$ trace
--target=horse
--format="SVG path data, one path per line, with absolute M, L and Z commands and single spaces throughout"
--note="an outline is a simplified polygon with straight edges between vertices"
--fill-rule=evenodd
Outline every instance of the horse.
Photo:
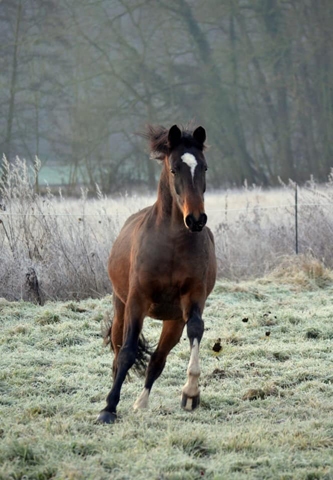
M 146 372 L 144 389 L 133 405 L 135 410 L 146 408 L 153 384 L 163 371 L 169 352 L 179 341 L 186 324 L 190 348 L 190 358 L 187 371 L 187 381 L 182 390 L 181 408 L 191 411 L 198 407 L 200 402 L 199 378 L 200 374 L 199 357 L 199 347 L 204 331 L 203 312 L 206 300 L 214 286 L 216 278 L 216 260 L 213 234 L 206 225 L 207 217 L 204 209 L 207 163 L 204 155 L 206 131 L 201 125 L 192 131 L 174 125 L 169 129 L 149 125 L 144 135 L 150 142 L 151 155 L 160 160 L 163 165 L 158 186 L 157 200 L 154 204 L 129 217 L 112 247 L 108 262 L 108 273 L 113 286 L 113 296 L 114 314 L 112 326 L 107 333 L 115 354 L 113 365 L 113 386 L 106 400 L 107 406 L 100 412 L 97 423 L 113 423 L 117 417 L 116 409 L 120 399 L 120 391 L 129 369 L 141 363 L 148 350 L 141 332 L 145 316 L 163 321 L 161 334 L 156 350 L 152 353 Z

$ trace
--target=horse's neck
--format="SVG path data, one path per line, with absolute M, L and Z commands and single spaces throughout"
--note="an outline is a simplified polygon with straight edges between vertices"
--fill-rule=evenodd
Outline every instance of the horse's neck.
M 157 221 L 162 222 L 165 220 L 169 222 L 175 226 L 180 225 L 184 225 L 183 222 L 182 214 L 179 207 L 170 190 L 169 180 L 169 176 L 166 168 L 164 165 L 161 175 L 158 186 L 158 192 L 156 205 L 157 211 Z

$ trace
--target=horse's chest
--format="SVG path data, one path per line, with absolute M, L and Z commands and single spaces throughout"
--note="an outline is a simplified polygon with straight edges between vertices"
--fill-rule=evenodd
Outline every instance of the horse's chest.
M 195 282 L 202 283 L 205 277 L 206 269 L 202 262 L 198 262 L 195 255 L 185 249 L 181 252 L 175 251 L 174 249 L 165 247 L 156 252 L 153 248 L 148 257 L 139 265 L 137 270 L 141 286 L 151 293 L 151 297 L 154 303 L 158 303 L 165 304 L 177 302 L 189 282 Z
M 208 260 L 207 244 L 204 240 L 199 244 L 195 237 L 192 242 L 184 241 L 164 241 L 160 238 L 158 241 L 145 244 L 144 248 L 138 250 L 133 267 L 133 273 L 134 281 L 141 291 L 144 291 L 151 302 L 148 313 L 149 316 L 163 320 L 182 318 L 181 303 L 181 298 L 185 295 L 192 289 L 196 289 L 206 284 Z
M 138 271 L 147 276 L 153 281 L 163 285 L 165 289 L 171 288 L 172 289 L 187 276 L 197 275 L 198 263 L 195 255 L 191 252 L 185 249 L 181 251 L 175 250 L 171 247 L 160 246 L 158 249 L 153 248 L 146 254 L 146 258 L 138 265 Z

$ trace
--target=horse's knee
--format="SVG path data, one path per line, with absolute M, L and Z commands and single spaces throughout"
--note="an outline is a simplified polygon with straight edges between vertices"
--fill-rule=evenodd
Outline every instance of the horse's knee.
M 155 368 L 156 366 L 163 365 L 163 367 L 166 361 L 166 356 L 164 353 L 157 350 L 156 352 L 156 350 L 152 353 L 148 367 L 148 369 L 151 368 Z
M 117 359 L 116 365 L 114 365 L 114 371 L 118 371 L 121 369 L 129 369 L 135 363 L 136 355 L 136 349 L 127 346 L 123 346 L 120 350 Z

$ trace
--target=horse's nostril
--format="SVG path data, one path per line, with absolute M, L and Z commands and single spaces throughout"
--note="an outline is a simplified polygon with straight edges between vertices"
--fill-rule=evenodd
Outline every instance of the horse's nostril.
M 202 227 L 206 225 L 207 221 L 207 215 L 204 213 L 200 215 L 199 223 Z
M 192 214 L 188 215 L 187 215 L 185 219 L 185 222 L 188 228 L 191 229 L 193 226 L 195 222 L 194 218 Z
M 190 231 L 195 232 L 201 231 L 207 222 L 207 218 L 206 214 L 200 214 L 199 220 L 196 220 L 192 213 L 186 216 L 185 221 L 186 226 L 188 227 Z

